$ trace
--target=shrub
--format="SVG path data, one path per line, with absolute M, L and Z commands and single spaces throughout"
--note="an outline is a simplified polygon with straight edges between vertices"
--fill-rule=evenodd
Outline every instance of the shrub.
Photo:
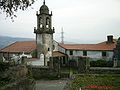
M 108 61 L 104 60 L 100 59 L 102 60 L 92 61 L 90 62 L 90 66 L 93 67 L 112 67 L 113 65 L 113 61 Z
M 9 69 L 10 64 L 9 66 L 9 63 L 0 62 L 0 87 L 6 85 L 10 80 L 10 76 L 9 78 L 5 72 Z
M 9 66 L 9 63 L 0 62 L 0 72 L 4 72 L 5 70 L 9 68 L 10 64 Z

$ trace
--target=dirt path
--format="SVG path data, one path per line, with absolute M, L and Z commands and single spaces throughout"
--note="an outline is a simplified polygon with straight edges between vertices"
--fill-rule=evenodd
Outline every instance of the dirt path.
M 64 87 L 67 81 L 68 80 L 57 80 L 45 81 L 47 80 L 43 81 L 45 80 L 39 80 L 41 81 L 36 81 L 36 90 L 63 90 Z

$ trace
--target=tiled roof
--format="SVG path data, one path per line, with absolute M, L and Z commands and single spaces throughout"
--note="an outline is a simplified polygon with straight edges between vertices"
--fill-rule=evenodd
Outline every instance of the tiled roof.
M 116 46 L 116 41 L 115 39 L 113 43 L 107 43 L 106 41 L 101 43 L 95 44 L 59 44 L 66 49 L 73 50 L 83 50 L 96 51 L 112 51 Z
M 67 56 L 67 54 L 65 54 L 59 51 L 54 51 L 53 53 L 53 57 L 58 57 Z
M 116 41 L 115 39 L 113 43 L 109 43 L 105 42 L 107 41 L 96 44 L 59 44 L 60 46 L 66 49 L 73 50 L 83 50 L 98 51 L 111 51 L 116 47 L 116 43 L 117 39 Z M 36 42 L 34 41 L 22 41 L 20 42 L 16 42 L 0 50 L 0 52 L 3 52 L 16 53 L 22 52 L 29 53 L 36 49 Z
M 22 41 L 20 42 L 16 42 L 2 49 L 1 50 L 0 52 L 6 52 L 13 53 L 17 53 L 22 52 L 29 53 L 36 49 L 36 45 L 35 41 Z

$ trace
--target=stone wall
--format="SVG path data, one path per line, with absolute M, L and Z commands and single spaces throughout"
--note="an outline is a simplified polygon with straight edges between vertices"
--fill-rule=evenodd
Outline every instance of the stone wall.
M 35 90 L 35 84 L 36 84 L 34 80 L 32 79 L 31 79 L 24 78 L 20 79 L 15 82 L 9 84 L 1 88 L 0 89 L 1 90 Z
M 57 79 L 58 77 L 58 73 L 54 70 L 47 67 L 33 66 L 28 66 L 28 68 L 31 73 L 33 78 L 37 80 L 42 79 Z
M 92 67 L 90 68 L 88 73 L 93 74 L 120 74 L 120 68 L 114 68 L 106 67 L 108 68 L 104 67 L 103 68 L 101 67 Z
M 19 65 L 15 66 L 10 66 L 9 69 L 5 70 L 7 71 L 2 72 L 1 81 L 2 79 L 4 83 L 7 83 L 5 84 L 4 85 L 0 87 L 0 90 L 35 90 L 35 80 L 34 79 L 30 79 L 30 74 L 29 76 L 28 70 L 26 66 L 27 65 Z M 7 82 L 6 80 L 7 78 Z

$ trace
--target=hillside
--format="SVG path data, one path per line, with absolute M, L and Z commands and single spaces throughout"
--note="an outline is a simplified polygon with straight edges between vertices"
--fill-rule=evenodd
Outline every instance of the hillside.
M 32 38 L 26 38 L 14 37 L 4 36 L 0 36 L 0 48 L 3 48 L 8 45 L 17 41 L 30 41 L 34 39 Z

